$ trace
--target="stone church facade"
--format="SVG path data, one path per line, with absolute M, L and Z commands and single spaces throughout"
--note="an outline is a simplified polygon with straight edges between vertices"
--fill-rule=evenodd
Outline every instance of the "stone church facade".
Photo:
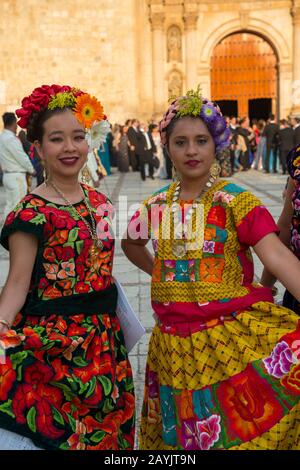
M 146 118 L 158 117 L 166 107 L 169 97 L 201 84 L 203 94 L 213 98 L 218 86 L 218 75 L 213 67 L 217 47 L 225 40 L 239 34 L 240 40 L 246 42 L 248 37 L 259 37 L 258 50 L 263 47 L 260 43 L 266 42 L 273 55 L 273 65 L 261 65 L 265 72 L 272 68 L 274 86 L 269 97 L 272 110 L 282 117 L 292 114 L 300 114 L 300 54 L 296 47 L 300 44 L 300 0 L 254 0 L 237 2 L 233 0 L 62 0 L 2 0 L 0 20 L 0 113 L 17 108 L 20 100 L 36 86 L 45 83 L 55 83 L 70 84 L 87 90 L 101 99 L 112 122 L 121 122 L 130 117 Z M 236 58 L 238 65 L 231 83 L 230 70 L 222 70 L 223 52 L 219 54 L 220 73 L 227 75 L 229 94 L 228 99 L 234 101 L 238 82 L 242 91 L 251 87 L 251 83 L 247 84 L 247 62 L 247 57 L 238 57 L 228 50 L 228 54 Z M 257 70 L 257 91 L 262 83 L 268 81 L 268 76 L 262 79 Z M 239 79 L 239 71 L 244 67 L 245 85 Z M 239 114 L 247 113 L 247 105 L 240 106 Z M 261 57 L 266 54 L 262 48 Z M 222 50 L 227 50 L 225 42 Z

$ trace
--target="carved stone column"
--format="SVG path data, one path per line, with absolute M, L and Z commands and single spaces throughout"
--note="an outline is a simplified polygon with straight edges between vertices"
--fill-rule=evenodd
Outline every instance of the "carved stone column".
M 186 61 L 186 85 L 187 89 L 195 88 L 197 85 L 197 28 L 198 14 L 196 10 L 192 12 L 186 12 L 183 17 L 185 28 L 185 39 Z
M 165 16 L 163 12 L 159 12 L 155 13 L 152 13 L 150 19 L 152 31 L 152 53 L 153 75 L 153 85 L 154 107 L 154 112 L 159 113 L 163 111 L 166 107 L 166 103 L 167 99 L 164 92 L 165 88 L 164 83 L 164 53 L 165 47 L 164 28 Z
M 296 115 L 300 115 L 300 56 L 299 52 L 300 36 L 300 1 L 294 1 L 293 7 L 291 11 L 293 22 L 293 72 L 292 95 L 292 114 Z

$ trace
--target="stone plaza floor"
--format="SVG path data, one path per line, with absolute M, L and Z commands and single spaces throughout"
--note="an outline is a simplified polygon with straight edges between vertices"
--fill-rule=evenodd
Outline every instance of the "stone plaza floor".
M 136 393 L 137 409 L 137 419 L 139 420 L 140 409 L 142 404 L 144 375 L 148 342 L 154 322 L 150 302 L 150 277 L 131 264 L 123 254 L 120 245 L 120 237 L 126 226 L 126 216 L 130 217 L 137 208 L 140 202 L 157 190 L 167 185 L 170 182 L 157 179 L 153 180 L 147 178 L 146 182 L 142 182 L 139 173 L 132 173 L 122 174 L 115 172 L 102 183 L 100 190 L 110 196 L 119 214 L 118 220 L 123 221 L 121 227 L 117 227 L 117 234 L 114 264 L 114 275 L 122 285 L 133 308 L 146 330 L 146 334 L 134 348 L 130 354 L 131 363 L 133 368 Z M 282 193 L 287 177 L 277 174 L 266 175 L 254 170 L 236 174 L 228 180 L 249 190 L 259 197 L 277 221 L 281 211 L 283 202 Z M 8 271 L 8 253 L 0 246 L 0 288 L 4 285 Z M 0 219 L 2 223 L 4 203 L 4 189 L 0 186 Z M 262 266 L 258 258 L 254 256 L 255 266 L 255 276 L 260 277 Z M 279 288 L 278 299 L 282 298 L 283 286 L 277 284 Z M 127 214 L 125 197 L 127 197 L 127 204 L 131 209 L 131 213 Z

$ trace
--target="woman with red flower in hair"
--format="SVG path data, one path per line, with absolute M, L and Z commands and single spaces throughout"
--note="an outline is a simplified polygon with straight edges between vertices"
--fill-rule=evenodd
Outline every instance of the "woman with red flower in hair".
M 45 182 L 21 200 L 14 210 L 8 215 L 1 233 L 0 243 L 10 252 L 10 267 L 8 277 L 0 298 L 0 443 L 0 449 L 22 448 L 26 449 L 71 450 L 115 449 L 133 449 L 135 420 L 133 379 L 122 332 L 116 315 L 117 291 L 112 275 L 114 240 L 111 221 L 113 213 L 112 204 L 105 195 L 77 180 L 86 161 L 89 149 L 93 148 L 93 135 L 99 131 L 104 140 L 108 124 L 101 104 L 88 94 L 68 86 L 45 85 L 36 89 L 22 101 L 22 108 L 17 111 L 20 126 L 26 128 L 28 137 L 35 146 L 44 165 L 46 174 Z M 114 423 L 113 434 L 107 425 L 108 421 Z
M 178 181 L 162 189 L 144 201 L 141 208 L 133 217 L 122 243 L 125 253 L 132 262 L 152 277 L 151 290 L 152 304 L 156 321 L 149 344 L 144 399 L 142 410 L 140 448 L 144 450 L 207 450 L 211 449 L 246 450 L 300 450 L 299 416 L 300 412 L 300 318 L 290 310 L 275 305 L 272 290 L 255 282 L 251 246 L 266 267 L 284 283 L 295 298 L 300 302 L 300 262 L 277 238 L 278 229 L 269 212 L 253 194 L 234 184 L 218 179 L 215 157 L 221 149 L 229 145 L 230 132 L 217 105 L 202 97 L 199 88 L 174 101 L 160 123 L 161 138 L 178 174 Z M 145 246 L 151 238 L 153 244 L 154 256 Z M 300 152 L 299 160 L 294 162 L 300 175 Z

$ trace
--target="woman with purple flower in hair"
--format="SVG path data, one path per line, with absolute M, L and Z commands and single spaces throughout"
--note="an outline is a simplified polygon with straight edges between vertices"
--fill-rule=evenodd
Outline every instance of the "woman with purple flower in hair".
M 218 167 L 214 156 L 229 145 L 230 132 L 218 106 L 202 97 L 199 88 L 173 101 L 160 124 L 161 139 L 172 161 L 178 180 L 149 197 L 133 217 L 122 243 L 123 251 L 133 263 L 152 277 L 151 289 L 153 310 L 156 321 L 149 344 L 144 397 L 141 424 L 140 448 L 148 450 L 271 449 L 300 449 L 299 415 L 300 411 L 300 318 L 290 310 L 275 305 L 272 290 L 254 282 L 253 262 L 250 247 L 252 247 L 265 266 L 284 283 L 291 293 L 300 301 L 300 263 L 277 237 L 278 229 L 270 214 L 256 197 L 239 186 L 218 179 Z M 150 238 L 153 244 L 154 256 L 145 247 Z

